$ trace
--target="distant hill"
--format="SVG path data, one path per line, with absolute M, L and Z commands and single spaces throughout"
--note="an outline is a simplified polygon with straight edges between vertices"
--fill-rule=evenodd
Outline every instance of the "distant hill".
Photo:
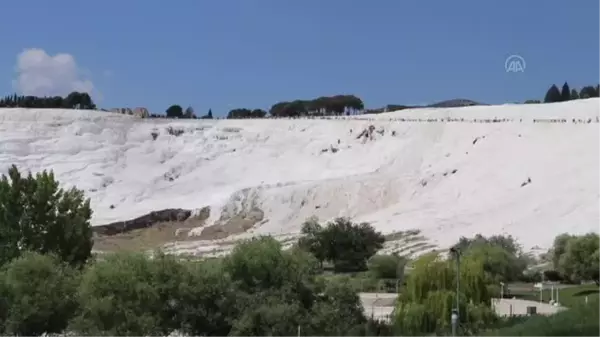
M 28 109 L 16 108 L 0 109 L 0 173 L 5 173 L 13 163 L 23 172 L 53 169 L 56 178 L 66 186 L 77 186 L 85 191 L 93 209 L 92 225 L 140 223 L 139 218 L 150 213 L 150 220 L 183 220 L 136 234 L 101 239 L 103 247 L 123 247 L 129 250 L 157 248 L 168 242 L 179 241 L 165 246 L 166 252 L 180 252 L 188 254 L 225 254 L 237 239 L 270 234 L 292 245 L 307 217 L 314 216 L 324 222 L 336 216 L 351 216 L 355 222 L 368 222 L 385 235 L 398 235 L 385 251 L 408 255 L 417 255 L 435 249 L 447 249 L 462 237 L 480 233 L 485 236 L 509 233 L 528 251 L 534 247 L 549 248 L 557 234 L 598 232 L 599 160 L 598 125 L 598 97 L 553 104 L 527 104 L 461 109 L 432 108 L 427 111 L 407 109 L 382 115 L 333 117 L 326 121 L 318 119 L 224 120 L 209 123 L 189 120 L 163 119 L 137 120 L 128 115 L 110 114 L 92 110 Z M 357 136 L 371 126 L 375 130 L 368 139 Z M 470 103 L 453 100 L 436 104 L 442 106 Z M 186 231 L 197 234 L 197 238 L 185 237 Z M 186 219 L 186 210 L 192 211 L 191 219 Z M 170 209 L 174 212 L 151 213 Z M 495 117 L 502 122 L 488 122 Z
M 397 111 L 407 109 L 430 108 L 445 108 L 462 107 L 480 105 L 489 105 L 485 104 L 466 99 L 452 99 L 429 105 L 414 106 L 404 105 L 389 104 L 385 107 L 374 109 L 368 109 L 364 111 L 364 114 L 377 114 L 385 112 L 393 111 Z
M 429 105 L 426 107 L 441 108 L 462 107 L 468 106 L 483 105 L 488 105 L 486 104 L 479 103 L 468 99 L 451 99 L 453 100 L 448 100 Z

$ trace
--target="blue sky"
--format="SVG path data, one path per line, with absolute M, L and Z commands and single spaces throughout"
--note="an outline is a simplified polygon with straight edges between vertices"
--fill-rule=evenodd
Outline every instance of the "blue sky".
M 101 107 L 146 106 L 153 112 L 163 112 L 170 104 L 192 105 L 199 115 L 211 108 L 215 114 L 222 115 L 234 107 L 267 108 L 280 100 L 307 99 L 323 95 L 356 94 L 371 108 L 389 104 L 420 104 L 461 97 L 491 103 L 513 102 L 542 97 L 551 83 L 561 85 L 566 80 L 574 87 L 597 83 L 599 76 L 599 1 L 512 0 L 494 1 L 470 0 L 372 0 L 217 0 L 153 0 L 53 1 L 7 0 L 2 4 L 0 70 L 0 93 L 62 91 L 75 87 L 90 89 Z M 70 54 L 73 58 L 43 63 L 39 55 L 21 63 L 20 73 L 16 71 L 18 55 L 28 48 L 39 48 L 51 57 L 58 53 Z M 504 68 L 505 58 L 516 53 L 526 60 L 525 72 L 508 74 Z

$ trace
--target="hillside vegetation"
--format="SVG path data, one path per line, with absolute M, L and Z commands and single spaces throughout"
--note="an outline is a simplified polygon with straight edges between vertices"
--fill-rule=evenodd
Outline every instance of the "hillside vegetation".
M 283 250 L 281 244 L 270 237 L 259 237 L 238 244 L 229 256 L 216 259 L 184 259 L 157 251 L 151 256 L 139 253 L 109 254 L 93 257 L 91 251 L 90 203 L 77 188 L 63 189 L 50 171 L 23 176 L 14 165 L 8 175 L 0 176 L 0 245 L 5 253 L 0 263 L 0 333 L 8 335 L 40 335 L 44 333 L 74 333 L 80 335 L 167 335 L 174 332 L 190 335 L 232 336 L 285 335 L 447 335 L 450 328 L 449 314 L 457 305 L 461 312 L 458 332 L 462 335 L 478 334 L 502 326 L 498 333 L 580 335 L 598 328 L 597 311 L 589 306 L 582 306 L 548 318 L 529 318 L 517 326 L 507 327 L 516 322 L 498 317 L 494 311 L 491 299 L 498 294 L 497 281 L 540 280 L 541 274 L 527 274 L 528 258 L 514 238 L 503 236 L 463 238 L 454 247 L 455 255 L 445 259 L 438 253 L 431 253 L 414 260 L 395 255 L 375 255 L 382 246 L 384 236 L 367 223 L 356 224 L 343 217 L 322 225 L 312 218 L 303 224 L 304 237 L 290 250 Z M 394 279 L 399 296 L 390 324 L 366 318 L 357 293 L 348 280 L 324 278 L 325 263 L 332 265 L 335 273 L 368 272 L 373 279 Z M 572 268 L 553 272 L 566 280 L 589 280 L 593 270 L 600 268 L 599 261 L 587 257 L 598 255 L 598 234 L 583 236 L 559 236 L 548 255 L 559 261 L 568 261 Z M 459 274 L 454 266 L 459 255 L 462 266 Z M 463 285 L 455 292 L 457 279 Z M 572 330 L 564 328 L 577 323 Z

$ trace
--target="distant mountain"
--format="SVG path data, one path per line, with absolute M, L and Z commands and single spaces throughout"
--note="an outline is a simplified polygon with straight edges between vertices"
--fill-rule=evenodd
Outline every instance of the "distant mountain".
M 393 111 L 397 111 L 407 109 L 430 108 L 444 108 L 461 107 L 481 105 L 489 105 L 466 99 L 452 99 L 428 105 L 416 106 L 389 104 L 384 107 L 375 109 L 368 109 L 363 112 L 365 114 L 377 114 L 385 112 Z

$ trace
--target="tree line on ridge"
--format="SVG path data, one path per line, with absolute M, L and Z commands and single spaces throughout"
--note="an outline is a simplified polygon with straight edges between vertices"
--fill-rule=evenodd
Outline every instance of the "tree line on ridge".
M 400 110 L 413 107 L 399 104 L 389 104 L 382 108 L 374 109 L 366 109 L 363 100 L 355 95 L 335 95 L 333 96 L 323 96 L 312 99 L 299 99 L 278 102 L 272 105 L 268 111 L 258 108 L 235 108 L 228 111 L 225 117 L 229 119 L 264 118 L 290 118 L 336 116 L 362 114 L 375 114 L 390 111 Z M 13 94 L 0 99 L 0 108 L 43 108 L 66 109 L 97 109 L 89 93 L 73 92 L 64 97 L 58 96 L 44 97 L 28 96 Z M 599 97 L 600 85 L 593 86 L 589 85 L 583 87 L 579 90 L 571 88 L 566 81 L 560 90 L 554 83 L 547 91 L 543 100 L 528 100 L 523 103 L 529 104 L 562 102 L 572 100 Z M 166 109 L 164 114 L 151 113 L 148 118 L 209 119 L 215 118 L 211 109 L 205 114 L 199 117 L 195 113 L 193 108 L 189 106 L 184 110 L 181 105 L 173 104 Z

